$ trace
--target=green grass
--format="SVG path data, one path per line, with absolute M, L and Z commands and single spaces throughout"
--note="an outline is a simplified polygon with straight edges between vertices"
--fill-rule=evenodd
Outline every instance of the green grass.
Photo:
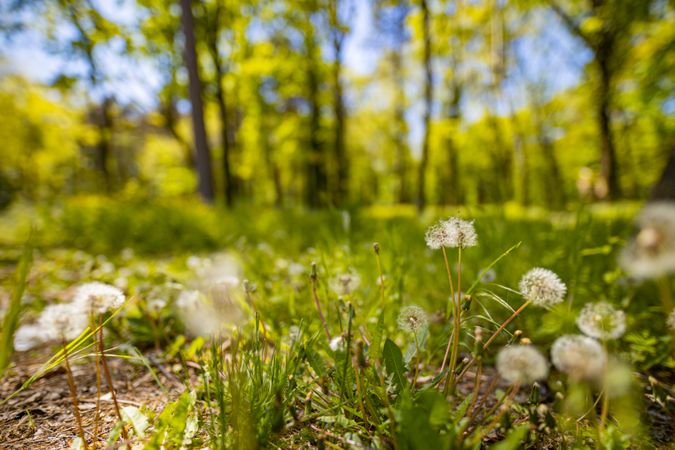
M 649 441 L 648 427 L 640 424 L 639 401 L 612 402 L 610 423 L 597 437 L 597 415 L 589 412 L 576 428 L 570 410 L 591 411 L 599 390 L 577 385 L 554 371 L 546 389 L 530 388 L 522 392 L 531 400 L 483 415 L 474 408 L 472 395 L 446 397 L 441 393 L 445 373 L 438 374 L 452 323 L 443 319 L 449 295 L 442 256 L 425 248 L 424 231 L 437 219 L 454 213 L 475 220 L 480 245 L 463 251 L 463 289 L 471 288 L 462 326 L 461 355 L 478 354 L 472 335 L 477 324 L 491 331 L 523 302 L 516 290 L 519 278 L 536 265 L 556 271 L 569 287 L 568 300 L 550 310 L 528 308 L 480 359 L 483 369 L 489 371 L 498 347 L 516 340 L 512 333 L 517 329 L 546 353 L 552 341 L 561 334 L 578 333 L 574 320 L 582 305 L 603 299 L 627 311 L 628 331 L 621 341 L 609 344 L 609 350 L 644 374 L 673 370 L 672 347 L 654 285 L 629 280 L 617 266 L 616 257 L 632 230 L 632 217 L 639 205 L 602 205 L 555 213 L 506 205 L 431 211 L 419 218 L 410 207 L 321 212 L 260 210 L 250 207 L 228 211 L 213 209 L 186 201 L 154 205 L 90 197 L 71 199 L 62 207 L 39 211 L 25 207 L 0 218 L 0 229 L 10 230 L 1 241 L 4 265 L 11 267 L 19 260 L 19 239 L 29 222 L 35 223 L 37 254 L 26 292 L 32 300 L 23 319 L 30 320 L 47 302 L 81 281 L 121 282 L 132 299 L 107 326 L 117 341 L 145 350 L 159 346 L 167 362 L 184 366 L 190 360 L 198 381 L 185 379 L 186 392 L 152 420 L 153 428 L 142 439 L 150 449 L 160 445 L 221 448 L 369 447 L 382 448 L 478 448 L 485 439 L 501 442 L 499 449 L 548 444 L 582 448 L 600 439 L 608 449 Z M 219 270 L 249 281 L 249 297 L 240 286 L 232 291 L 234 300 L 245 314 L 229 322 L 226 333 L 195 340 L 176 309 L 177 284 L 203 289 Z M 395 327 L 400 308 L 411 303 L 422 306 L 432 317 L 428 332 L 416 340 Z M 316 292 L 332 337 L 342 336 L 342 343 L 331 348 L 318 317 L 310 281 L 310 266 L 316 262 Z M 347 271 L 360 280 L 353 292 L 341 295 L 335 291 L 335 278 Z M 200 268 L 194 255 L 207 259 L 213 252 L 222 256 L 212 259 L 227 268 Z M 378 286 L 379 270 L 372 243 L 379 243 L 384 284 Z M 418 360 L 423 383 L 413 386 L 413 364 Z M 486 283 L 479 275 L 491 266 L 496 278 Z M 167 301 L 159 311 L 149 307 L 151 300 L 160 297 Z M 508 393 L 500 388 L 494 397 L 509 404 Z M 2 281 L 2 288 L 11 289 L 13 281 Z

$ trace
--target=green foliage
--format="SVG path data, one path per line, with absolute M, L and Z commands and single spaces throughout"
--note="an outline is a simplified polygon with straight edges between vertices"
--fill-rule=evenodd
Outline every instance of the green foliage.
M 14 345 L 14 336 L 18 327 L 23 305 L 23 298 L 28 276 L 32 262 L 32 251 L 33 253 L 31 238 L 29 238 L 24 247 L 23 253 L 16 270 L 13 286 L 14 289 L 7 309 L 2 320 L 2 329 L 0 332 L 0 377 L 10 363 Z
M 399 391 L 403 390 L 407 387 L 408 383 L 405 377 L 405 367 L 403 359 L 403 355 L 399 347 L 394 342 L 386 338 L 383 350 L 383 357 L 387 371 L 392 378 Z

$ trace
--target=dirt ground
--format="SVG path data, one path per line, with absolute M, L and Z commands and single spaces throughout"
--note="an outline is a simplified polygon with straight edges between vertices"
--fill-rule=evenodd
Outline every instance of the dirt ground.
M 24 449 L 67 449 L 77 434 L 65 368 L 59 367 L 38 380 L 0 407 L 0 450 Z M 158 412 L 181 392 L 181 385 L 168 371 L 154 369 L 158 378 L 168 392 L 163 391 L 149 370 L 142 364 L 132 363 L 125 359 L 110 357 L 108 361 L 120 408 L 130 405 L 146 410 Z M 79 408 L 90 449 L 96 441 L 98 448 L 104 448 L 108 434 L 117 421 L 114 406 L 103 376 L 102 384 L 101 415 L 98 438 L 94 437 L 96 401 L 96 373 L 93 358 L 71 363 L 79 397 Z M 0 385 L 0 401 L 4 400 L 18 389 L 50 356 L 46 349 L 36 353 L 15 355 L 15 366 L 9 370 Z

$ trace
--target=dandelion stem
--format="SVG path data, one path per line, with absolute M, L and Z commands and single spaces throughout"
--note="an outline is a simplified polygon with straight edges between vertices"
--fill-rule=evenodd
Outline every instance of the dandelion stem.
M 662 305 L 664 309 L 664 312 L 667 316 L 673 309 L 673 300 L 671 287 L 670 282 L 668 278 L 664 276 L 658 279 L 658 284 Z
M 499 327 L 490 337 L 484 344 L 482 349 L 486 350 L 488 347 L 498 336 L 505 328 L 508 324 L 516 318 L 532 301 L 528 300 L 523 304 L 505 321 Z M 464 367 L 461 373 L 459 374 L 458 379 L 462 378 L 466 372 L 475 362 L 475 354 L 470 361 Z
M 105 355 L 104 344 L 103 328 L 102 325 L 99 329 L 99 350 L 102 364 L 107 383 L 110 390 L 111 395 L 116 413 L 118 418 L 122 424 L 121 433 L 124 440 L 128 440 L 128 436 L 124 425 L 123 420 L 117 399 L 114 387 L 112 378 L 107 362 Z
M 602 394 L 603 399 L 602 400 L 601 414 L 599 419 L 598 428 L 598 432 L 601 433 L 604 428 L 608 413 L 609 405 L 609 397 L 608 393 L 605 389 Z
M 442 253 L 443 254 L 446 271 L 449 285 L 451 294 L 450 300 L 446 306 L 446 319 L 450 319 L 450 313 L 451 307 L 454 307 L 454 297 L 455 299 L 453 281 L 451 273 L 451 269 L 449 263 L 445 247 L 441 247 Z
M 416 349 L 414 361 L 415 359 L 415 366 L 413 374 L 413 388 L 417 387 L 416 386 L 417 381 L 420 362 L 420 356 L 419 343 L 417 335 L 417 332 L 414 333 L 415 351 Z
M 454 329 L 448 345 L 451 345 L 450 368 L 448 373 L 446 376 L 446 381 L 444 389 L 444 393 L 447 395 L 450 391 L 454 391 L 456 379 L 456 372 L 461 329 L 461 308 L 460 304 L 461 290 L 461 274 L 462 270 L 461 265 L 461 246 L 458 249 L 458 282 L 456 294 L 452 292 L 453 314 L 453 327 Z
M 67 343 L 64 338 L 63 343 L 64 360 L 68 384 L 71 396 L 73 408 L 73 413 L 75 417 L 80 437 L 83 442 L 84 448 L 88 450 L 88 445 L 86 439 L 79 409 L 79 404 L 77 394 L 77 390 L 73 375 L 72 374 L 68 357 Z
M 505 327 L 517 317 L 532 301 L 528 300 L 516 310 L 514 312 L 511 316 L 502 323 L 499 327 L 490 337 L 483 346 L 483 350 L 486 350 L 487 348 L 497 337 L 505 328 Z
M 94 443 L 98 440 L 99 425 L 100 417 L 100 403 L 102 378 L 101 375 L 101 366 L 100 355 L 98 351 L 95 351 L 95 360 L 96 382 L 96 387 L 97 391 L 95 412 L 94 429 Z M 94 344 L 94 348 L 97 349 L 98 347 L 98 336 L 96 332 L 93 334 Z M 92 327 L 96 323 L 94 318 L 92 315 L 91 320 Z M 103 326 L 99 317 L 99 327 Z
M 480 361 L 479 362 L 476 370 L 476 374 L 474 384 L 474 390 L 472 395 L 472 399 L 469 407 L 467 411 L 468 411 L 470 415 L 475 407 L 477 402 L 480 389 L 482 370 L 482 365 Z
M 329 343 L 331 341 L 331 337 L 324 315 L 323 315 L 321 307 L 316 288 L 316 281 L 317 277 L 316 268 L 316 263 L 312 263 L 312 271 L 310 276 L 312 293 L 318 313 Z
M 377 266 L 378 270 L 380 285 L 380 307 L 383 312 L 385 303 L 385 288 L 384 279 L 381 262 L 380 255 L 380 248 L 378 243 L 374 243 L 373 247 L 376 257 Z

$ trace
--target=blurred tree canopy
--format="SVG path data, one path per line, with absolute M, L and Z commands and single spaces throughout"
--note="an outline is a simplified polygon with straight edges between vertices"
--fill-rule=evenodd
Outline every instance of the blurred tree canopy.
M 32 33 L 44 50 L 64 61 L 46 84 L 21 75 L 10 56 L 3 58 L 0 86 L 0 138 L 0 207 L 18 196 L 33 201 L 51 201 L 58 196 L 94 192 L 155 197 L 189 196 L 198 191 L 206 202 L 347 207 L 353 205 L 414 203 L 418 206 L 507 202 L 563 207 L 573 201 L 647 197 L 664 168 L 674 142 L 675 12 L 673 2 L 617 0 L 367 0 L 239 0 L 126 0 L 116 3 L 125 14 L 115 14 L 109 3 L 92 0 L 5 1 L 1 7 L 5 50 L 22 34 Z M 143 87 L 154 100 L 142 105 L 123 94 L 125 80 L 114 70 L 121 61 L 129 67 L 149 65 L 157 76 Z M 562 60 L 579 74 L 572 82 L 541 61 Z

